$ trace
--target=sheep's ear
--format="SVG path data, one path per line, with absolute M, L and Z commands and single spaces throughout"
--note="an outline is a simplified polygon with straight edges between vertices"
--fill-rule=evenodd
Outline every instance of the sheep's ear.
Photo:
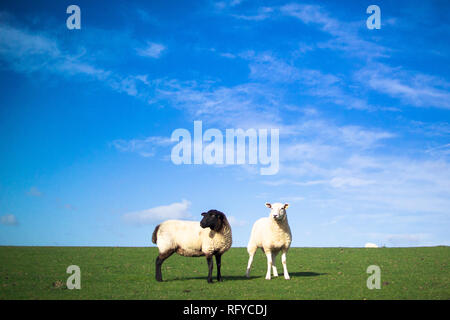
M 272 208 L 271 204 L 267 202 L 265 204 L 266 207 L 271 208 Z
M 200 215 L 204 216 L 208 213 L 204 212 Z
M 287 209 L 289 206 L 289 204 L 287 203 L 284 204 L 284 209 Z

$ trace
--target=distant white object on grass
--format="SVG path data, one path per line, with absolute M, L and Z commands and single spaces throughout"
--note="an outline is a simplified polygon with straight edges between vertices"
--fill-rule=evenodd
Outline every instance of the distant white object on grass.
M 376 244 L 372 243 L 366 243 L 365 246 L 365 248 L 378 248 L 378 246 Z

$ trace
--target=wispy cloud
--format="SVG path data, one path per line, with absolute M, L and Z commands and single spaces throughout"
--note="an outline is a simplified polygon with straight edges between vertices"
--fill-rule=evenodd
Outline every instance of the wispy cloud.
M 434 122 L 426 121 L 410 120 L 406 124 L 411 132 L 416 133 L 430 137 L 443 137 L 450 136 L 450 123 L 445 121 L 432 121 Z
M 360 82 L 356 87 L 364 87 L 399 99 L 405 104 L 420 107 L 450 108 L 450 85 L 445 79 L 412 71 L 391 67 L 386 63 L 376 62 L 378 58 L 387 57 L 393 50 L 366 38 L 358 33 L 359 28 L 355 23 L 342 21 L 332 16 L 322 7 L 318 5 L 300 4 L 292 3 L 268 11 L 269 14 L 275 12 L 298 19 L 307 25 L 316 26 L 320 30 L 331 36 L 330 40 L 314 44 L 318 48 L 342 51 L 346 54 L 357 56 L 370 65 L 354 72 L 354 79 L 344 79 L 339 76 L 324 73 L 318 70 L 299 69 L 292 65 L 275 58 L 269 54 L 254 55 L 250 64 L 250 77 L 258 79 L 264 79 L 274 82 L 297 82 L 303 85 L 306 93 L 324 99 L 329 102 L 352 109 L 375 110 L 375 109 L 396 110 L 395 108 L 387 108 L 368 104 L 365 98 L 361 97 L 355 91 L 349 92 L 347 88 L 356 86 L 354 80 Z M 263 18 L 268 18 L 274 15 L 267 15 Z
M 0 59 L 6 61 L 6 67 L 22 73 L 38 72 L 55 74 L 65 77 L 83 76 L 85 80 L 93 80 L 116 91 L 138 98 L 147 103 L 161 102 L 186 111 L 190 115 L 194 117 L 202 116 L 211 120 L 227 119 L 233 122 L 254 119 L 254 115 L 262 122 L 273 123 L 276 106 L 279 101 L 273 91 L 259 84 L 247 83 L 231 87 L 219 86 L 210 82 L 199 83 L 195 81 L 181 81 L 174 79 L 151 79 L 145 74 L 135 75 L 125 74 L 103 68 L 92 62 L 86 62 L 82 50 L 76 54 L 62 49 L 60 44 L 54 37 L 43 31 L 31 31 L 24 28 L 8 25 L 2 25 L 0 31 Z M 138 54 L 158 59 L 166 48 L 162 44 L 154 43 L 150 43 L 145 47 L 136 50 Z
M 171 145 L 174 143 L 168 137 L 153 136 L 142 139 L 134 139 L 128 140 L 120 139 L 114 140 L 111 144 L 113 147 L 122 152 L 134 152 L 144 157 L 152 157 L 157 153 L 157 149 L 161 147 L 166 147 Z
M 58 196 L 55 200 L 55 202 L 58 208 L 64 209 L 70 211 L 76 211 L 78 208 L 76 206 L 69 203 L 63 202 Z
M 22 72 L 28 72 L 48 66 L 48 61 L 60 58 L 62 54 L 56 42 L 44 36 L 33 34 L 27 31 L 12 27 L 6 24 L 2 24 L 0 27 L 0 54 L 8 63 L 13 68 Z
M 395 138 L 396 134 L 384 129 L 365 127 L 354 125 L 338 125 L 329 119 L 317 117 L 311 119 L 307 117 L 299 119 L 295 125 L 286 125 L 284 128 L 290 136 L 297 136 L 303 139 L 303 142 L 290 143 L 287 149 L 286 156 L 286 160 L 292 158 L 288 155 L 301 154 L 303 158 L 313 158 L 330 156 L 332 152 L 337 152 L 341 149 L 348 147 L 354 148 L 354 150 L 362 150 L 373 149 L 379 146 L 384 140 Z
M 380 244 L 384 245 L 399 246 L 405 246 L 422 245 L 426 244 L 431 235 L 426 233 L 397 233 L 393 234 L 387 233 L 370 233 L 366 235 L 372 240 Z
M 250 79 L 272 83 L 287 83 L 297 85 L 301 94 L 308 95 L 322 99 L 324 102 L 331 103 L 350 109 L 369 110 L 374 110 L 379 107 L 371 105 L 355 91 L 348 93 L 349 81 L 333 74 L 328 74 L 318 70 L 303 68 L 299 68 L 292 64 L 275 57 L 268 52 L 257 54 L 251 51 L 240 54 L 241 57 L 249 61 Z
M 358 29 L 366 26 L 359 21 L 353 22 L 349 22 L 338 20 L 328 13 L 322 6 L 318 5 L 294 3 L 290 3 L 281 6 L 265 7 L 258 8 L 255 13 L 251 13 L 241 14 L 231 13 L 231 16 L 238 19 L 250 21 L 261 21 L 271 19 L 278 19 L 281 17 L 291 17 L 301 21 L 306 25 L 316 26 L 323 32 L 332 38 L 328 40 L 319 42 L 314 44 L 315 48 L 328 49 L 343 51 L 347 54 L 360 57 L 365 59 L 369 59 L 388 56 L 391 50 L 386 47 L 371 41 L 366 40 L 358 34 Z M 311 44 L 308 49 L 312 49 Z
M 219 10 L 223 10 L 228 8 L 232 8 L 237 6 L 246 0 L 225 0 L 223 1 L 218 1 L 214 2 L 214 4 L 215 8 Z
M 81 61 L 78 54 L 64 52 L 56 40 L 42 32 L 35 32 L 22 28 L 12 26 L 7 24 L 0 25 L 0 57 L 7 62 L 7 66 L 18 72 L 25 73 L 30 73 L 44 70 L 48 72 L 59 73 L 70 75 L 85 75 L 100 80 L 105 80 L 111 73 Z
M 325 74 L 318 70 L 303 70 L 300 79 L 301 83 L 306 94 L 323 99 L 324 101 L 350 109 L 363 110 L 375 110 L 379 108 L 378 106 L 370 105 L 365 98 L 360 97 L 361 93 L 357 93 L 355 89 L 352 93 L 347 90 L 351 87 L 350 82 L 331 74 Z
M 232 14 L 232 16 L 238 19 L 246 20 L 251 21 L 262 21 L 267 19 L 270 17 L 274 10 L 272 7 L 262 7 L 260 8 L 259 8 L 257 13 L 253 15 L 239 14 Z
M 328 41 L 316 44 L 320 48 L 326 48 L 344 51 L 348 54 L 362 57 L 365 59 L 369 59 L 377 57 L 385 57 L 390 50 L 387 48 L 371 41 L 367 41 L 358 35 L 358 27 L 354 23 L 344 22 L 333 17 L 319 5 L 299 4 L 294 3 L 285 5 L 280 8 L 282 14 L 296 18 L 308 25 L 316 25 L 324 32 L 333 37 Z
M 167 205 L 159 206 L 152 208 L 144 210 L 127 213 L 122 216 L 123 220 L 127 223 L 138 225 L 154 224 L 168 219 L 186 219 L 192 217 L 189 213 L 190 202 L 186 200 L 182 200 L 181 202 L 177 202 Z
M 287 83 L 297 81 L 302 77 L 302 71 L 295 67 L 295 66 L 273 56 L 273 54 L 269 52 L 260 53 L 258 54 L 253 51 L 248 51 L 240 54 L 239 56 L 249 61 L 249 67 L 250 71 L 249 78 L 255 80 L 262 80 L 272 82 L 285 82 Z
M 153 58 L 160 58 L 162 54 L 166 49 L 164 45 L 157 43 L 152 42 L 148 42 L 146 46 L 144 48 L 140 48 L 136 49 L 137 54 L 141 56 Z
M 358 146 L 364 149 L 367 148 L 373 148 L 378 143 L 382 140 L 389 139 L 395 137 L 395 134 L 384 130 L 371 130 L 359 127 L 360 126 L 344 126 L 338 129 L 341 136 L 343 142 L 347 144 L 347 145 Z
M 419 107 L 432 107 L 450 109 L 450 83 L 444 79 L 434 76 L 427 75 L 416 72 L 406 71 L 399 68 L 393 68 L 379 62 L 378 64 L 362 69 L 356 73 L 356 78 L 363 83 L 375 90 L 401 100 L 404 104 Z
M 224 53 L 220 53 L 220 56 L 231 59 L 237 58 L 235 57 L 237 56 L 231 53 L 226 52 Z
M 27 195 L 35 197 L 40 197 L 44 194 L 36 187 L 32 187 L 27 191 Z
M 367 40 L 358 34 L 358 27 L 352 23 L 345 22 L 332 17 L 321 7 L 317 5 L 289 4 L 280 8 L 283 14 L 297 18 L 307 25 L 315 25 L 333 37 L 331 40 L 317 44 L 317 48 L 326 48 L 343 51 L 347 54 L 356 55 L 366 61 L 370 65 L 355 73 L 355 78 L 372 89 L 402 100 L 406 104 L 422 107 L 450 108 L 450 85 L 445 79 L 416 72 L 390 67 L 385 63 L 375 62 L 377 58 L 389 56 L 392 50 L 373 41 Z M 319 95 L 325 95 L 342 100 L 358 109 L 368 109 L 365 101 L 343 93 L 341 88 L 333 86 L 328 89 L 322 87 L 315 92 Z
M 425 152 L 434 156 L 449 156 L 450 154 L 450 143 L 442 145 L 441 145 L 427 149 Z
M 159 98 L 170 102 L 173 107 L 186 111 L 189 116 L 194 119 L 200 117 L 203 119 L 215 124 L 240 126 L 245 127 L 266 124 L 268 128 L 273 127 L 280 122 L 279 111 L 280 98 L 276 96 L 273 90 L 257 83 L 246 83 L 230 87 L 224 86 L 218 86 L 214 83 L 207 82 L 201 83 L 195 82 L 183 82 L 175 80 L 161 82 L 156 89 Z
M 299 196 L 287 196 L 285 197 L 281 197 L 280 200 L 288 203 L 292 203 L 301 202 L 305 200 L 305 197 Z
M 0 224 L 2 224 L 8 226 L 18 226 L 19 224 L 19 223 L 15 215 L 11 214 L 5 214 L 7 215 L 0 216 Z
M 373 212 L 385 212 L 387 208 L 398 213 L 429 214 L 448 214 L 448 208 L 450 204 L 450 165 L 446 162 L 438 160 L 414 160 L 406 158 L 388 156 L 358 157 L 352 154 L 349 158 L 335 158 L 332 167 L 328 162 L 315 164 L 318 168 L 314 171 L 310 169 L 305 171 L 297 170 L 288 171 L 281 165 L 280 172 L 286 179 L 277 185 L 313 186 L 317 184 L 332 187 L 332 189 L 322 189 L 322 198 L 331 197 L 339 200 L 339 205 L 342 211 L 348 210 L 352 212 L 355 207 L 359 210 L 367 210 Z M 300 161 L 296 164 L 291 164 L 294 168 L 300 167 L 304 164 Z M 274 183 L 281 180 L 267 182 Z
M 347 186 L 354 187 L 359 187 L 369 185 L 374 183 L 374 181 L 366 180 L 354 177 L 335 177 L 330 180 L 330 185 L 336 188 L 339 188 Z
M 95 81 L 116 91 L 125 93 L 131 96 L 147 99 L 147 92 L 139 92 L 139 85 L 143 85 L 143 81 L 139 76 L 125 75 L 101 67 L 86 58 L 86 51 L 82 47 L 70 50 L 64 49 L 54 35 L 43 30 L 30 30 L 25 27 L 6 24 L 0 25 L 0 59 L 5 62 L 2 67 L 8 68 L 20 73 L 29 74 L 36 72 L 40 72 L 46 74 L 54 74 L 66 78 L 81 78 L 82 80 Z
M 227 219 L 232 227 L 242 227 L 247 225 L 248 223 L 247 221 L 240 219 L 239 219 L 234 216 L 228 216 Z

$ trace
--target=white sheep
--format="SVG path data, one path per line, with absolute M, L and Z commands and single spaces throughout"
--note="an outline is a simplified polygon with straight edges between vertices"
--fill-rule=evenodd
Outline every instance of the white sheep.
M 365 248 L 378 248 L 378 245 L 377 245 L 373 243 L 369 243 L 371 242 L 365 244 Z
M 254 223 L 247 249 L 249 255 L 249 259 L 246 274 L 248 278 L 253 259 L 253 258 L 257 248 L 262 248 L 267 258 L 267 271 L 265 279 L 270 280 L 271 278 L 271 269 L 273 270 L 273 274 L 276 278 L 278 275 L 277 269 L 274 262 L 277 254 L 280 250 L 283 253 L 281 258 L 283 267 L 283 271 L 285 279 L 290 279 L 286 264 L 286 254 L 290 246 L 292 239 L 291 233 L 287 218 L 286 211 L 289 205 L 280 203 L 266 203 L 265 205 L 271 209 L 270 216 L 258 220 Z
M 222 212 L 215 210 L 210 210 L 202 214 L 203 218 L 201 222 L 177 220 L 167 220 L 156 227 L 152 236 L 152 242 L 158 245 L 159 254 L 156 260 L 156 271 L 155 276 L 157 281 L 162 281 L 161 264 L 175 252 L 182 256 L 191 257 L 206 256 L 209 271 L 207 282 L 212 283 L 213 256 L 216 256 L 217 272 L 217 280 L 222 281 L 220 270 L 222 254 L 230 248 L 232 243 L 232 236 L 231 227 L 227 220 L 226 216 Z

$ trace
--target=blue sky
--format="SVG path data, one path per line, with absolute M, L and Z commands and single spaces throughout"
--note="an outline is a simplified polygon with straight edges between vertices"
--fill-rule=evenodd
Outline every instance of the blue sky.
M 449 3 L 444 1 L 335 1 L 317 2 L 232 0 L 228 1 L 76 1 L 3 1 L 0 5 L 0 235 L 0 245 L 151 246 L 151 232 L 161 220 L 172 218 L 200 220 L 200 213 L 213 208 L 225 212 L 233 225 L 234 246 L 246 246 L 253 222 L 269 213 L 264 202 L 287 202 L 289 222 L 293 233 L 293 246 L 362 246 L 367 242 L 390 246 L 449 245 L 450 213 L 450 34 Z M 173 145 L 169 138 L 177 127 L 193 131 L 193 121 L 201 119 L 204 129 L 251 128 L 278 128 L 280 132 L 280 171 L 275 175 L 261 175 L 257 165 L 173 165 L 170 156 Z M 81 30 L 66 29 L 66 7 L 75 3 L 81 8 Z M 381 8 L 381 29 L 368 30 L 366 8 L 373 3 Z

